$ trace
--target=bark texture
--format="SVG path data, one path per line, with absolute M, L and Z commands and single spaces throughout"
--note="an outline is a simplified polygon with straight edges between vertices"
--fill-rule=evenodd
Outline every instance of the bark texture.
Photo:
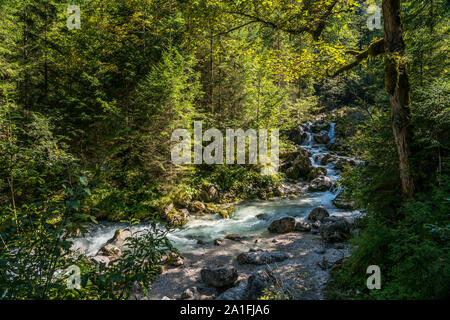
M 400 0 L 383 0 L 382 4 L 383 8 L 384 23 L 385 69 L 385 73 L 386 89 L 390 97 L 391 111 L 391 123 L 398 154 L 400 175 L 402 186 L 402 191 L 404 198 L 408 199 L 414 197 L 414 184 L 409 165 L 409 149 L 408 145 L 410 113 L 409 107 L 410 101 L 410 91 L 409 82 L 407 74 L 407 63 L 404 54 L 405 47 L 403 39 L 403 33 L 400 12 Z

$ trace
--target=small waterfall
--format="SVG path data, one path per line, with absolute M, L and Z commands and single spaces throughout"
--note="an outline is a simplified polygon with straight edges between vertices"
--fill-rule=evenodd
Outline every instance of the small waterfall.
M 311 146 L 312 144 L 312 134 L 309 132 L 305 132 L 303 133 L 307 136 L 306 137 L 303 141 L 302 145 L 305 146 Z
M 328 125 L 330 125 L 330 129 L 328 133 L 329 139 L 330 137 L 330 142 L 333 143 L 335 142 L 335 127 L 336 123 L 332 122 Z

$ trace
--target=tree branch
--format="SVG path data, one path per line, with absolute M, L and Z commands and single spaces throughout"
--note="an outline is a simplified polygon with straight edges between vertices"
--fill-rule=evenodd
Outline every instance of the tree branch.
M 316 29 L 310 32 L 314 39 L 314 40 L 318 40 L 318 39 L 320 36 L 326 25 L 327 20 L 330 15 L 332 15 L 332 12 L 334 8 L 338 1 L 339 0 L 336 0 L 330 4 L 322 15 L 318 23 L 318 25 Z
M 382 38 L 371 43 L 366 49 L 362 51 L 350 50 L 346 51 L 347 54 L 355 55 L 355 60 L 349 64 L 344 66 L 332 74 L 331 75 L 327 69 L 327 75 L 332 78 L 333 78 L 342 73 L 351 69 L 356 66 L 369 57 L 374 57 L 385 52 L 384 43 L 384 39 Z
M 329 4 L 323 12 L 322 14 L 318 13 L 317 14 L 319 17 L 318 21 L 314 22 L 308 22 L 304 25 L 297 28 L 288 27 L 286 24 L 287 22 L 292 20 L 292 18 L 284 23 L 279 23 L 270 21 L 260 17 L 258 13 L 252 14 L 247 13 L 239 11 L 228 11 L 227 13 L 244 17 L 251 19 L 251 23 L 257 22 L 275 29 L 295 35 L 299 35 L 304 32 L 311 34 L 314 40 L 318 40 L 320 36 L 325 28 L 328 18 L 333 14 L 333 10 L 338 2 L 338 0 L 335 0 Z M 310 8 L 303 8 L 309 12 Z M 342 10 L 341 12 L 345 12 L 348 10 Z
M 214 37 L 215 37 L 228 34 L 234 31 L 244 27 L 253 23 L 257 23 L 259 21 L 255 21 L 253 20 L 251 21 L 250 21 L 241 25 L 237 26 L 222 32 L 215 34 Z

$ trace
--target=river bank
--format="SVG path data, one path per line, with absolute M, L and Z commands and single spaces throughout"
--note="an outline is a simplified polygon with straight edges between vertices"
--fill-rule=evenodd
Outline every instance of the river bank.
M 207 266 L 211 268 L 234 267 L 239 275 L 237 281 L 246 281 L 253 272 L 270 268 L 273 272 L 274 276 L 284 282 L 284 286 L 288 287 L 293 294 L 292 299 L 299 300 L 316 300 L 324 298 L 323 290 L 328 278 L 329 270 L 349 255 L 349 249 L 347 244 L 325 244 L 319 234 L 305 233 L 290 233 L 286 234 L 272 234 L 263 238 L 255 237 L 249 237 L 244 240 L 236 241 L 225 239 L 220 247 L 213 244 L 202 245 L 198 250 L 183 254 L 184 262 L 182 267 L 168 266 L 153 284 L 149 296 L 145 298 L 139 294 L 134 297 L 138 299 L 215 299 L 223 292 L 203 282 L 201 276 L 201 270 Z M 273 252 L 282 252 L 288 254 L 289 258 L 283 261 L 266 265 L 238 264 L 237 254 L 258 248 Z

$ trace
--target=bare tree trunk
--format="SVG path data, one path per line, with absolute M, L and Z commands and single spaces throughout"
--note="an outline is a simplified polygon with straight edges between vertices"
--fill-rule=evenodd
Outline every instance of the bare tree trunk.
M 405 199 L 411 199 L 414 195 L 414 184 L 409 165 L 409 153 L 408 140 L 409 134 L 408 130 L 410 115 L 409 107 L 410 99 L 410 91 L 407 73 L 407 65 L 404 53 L 405 47 L 403 39 L 403 35 L 402 24 L 400 16 L 400 0 L 383 0 L 382 4 L 384 20 L 384 29 L 385 35 L 384 39 L 385 53 L 385 73 L 386 89 L 390 97 L 391 111 L 391 123 L 398 154 L 400 175 L 402 186 L 402 194 Z
M 211 112 L 214 113 L 214 100 L 213 96 L 214 90 L 214 83 L 213 56 L 213 29 L 211 29 L 210 40 L 210 67 L 210 93 L 210 100 Z

